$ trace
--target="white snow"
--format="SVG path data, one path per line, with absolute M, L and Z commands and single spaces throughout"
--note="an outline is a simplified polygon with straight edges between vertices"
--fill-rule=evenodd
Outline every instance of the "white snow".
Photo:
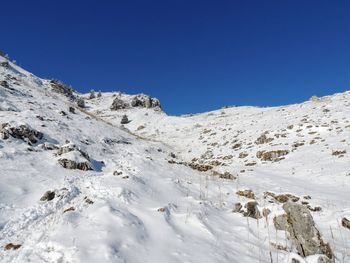
M 301 197 L 310 195 L 310 207 L 320 206 L 322 211 L 312 213 L 318 228 L 335 253 L 337 262 L 350 262 L 350 230 L 342 227 L 340 222 L 343 217 L 350 218 L 350 122 L 350 92 L 323 97 L 320 101 L 272 108 L 240 107 L 222 109 L 207 113 L 175 117 L 153 109 L 138 108 L 110 111 L 114 93 L 103 93 L 101 98 L 86 100 L 87 108 L 72 114 L 67 109 L 75 103 L 62 95 L 52 91 L 49 83 L 10 63 L 10 68 L 0 67 L 0 80 L 8 80 L 11 90 L 0 86 L 0 123 L 9 123 L 14 126 L 24 123 L 44 134 L 44 138 L 33 147 L 15 137 L 0 141 L 0 261 L 5 262 L 272 262 L 292 262 L 292 257 L 309 263 L 317 262 L 317 255 L 301 259 L 283 231 L 276 231 L 272 221 L 274 216 L 283 212 L 281 205 L 264 198 L 264 192 L 289 193 Z M 103 162 L 100 168 L 93 171 L 66 170 L 57 163 L 56 150 L 44 150 L 42 144 L 61 146 L 66 144 L 66 139 L 88 154 L 94 165 Z M 240 189 L 253 189 L 260 209 L 268 208 L 273 212 L 266 218 L 257 220 L 232 211 L 236 202 L 246 203 L 249 199 L 234 194 Z M 213 170 L 221 173 L 228 172 L 236 176 L 237 180 L 226 180 L 207 172 L 200 172 L 184 165 L 171 163 L 167 161 L 190 162 L 196 157 L 199 163 L 213 165 Z M 277 162 L 262 161 L 255 156 L 258 150 L 290 150 L 284 159 Z M 253 142 L 266 130 L 272 142 L 258 145 Z M 57 194 L 52 201 L 40 201 L 41 196 L 49 189 Z M 21 244 L 18 250 L 4 250 L 7 243 Z M 120 121 L 123 114 L 127 114 L 131 123 L 121 126 Z M 63 154 L 79 161 L 82 157 L 75 152 Z M 346 152 L 342 158 L 331 154 L 336 150 Z M 276 249 L 273 244 L 285 246 L 287 251 Z M 130 101 L 133 96 L 121 94 L 122 99 Z M 245 158 L 238 158 L 241 151 L 249 155 Z M 305 144 L 293 147 L 296 142 Z M 257 165 L 245 166 L 254 161 Z M 170 153 L 175 153 L 176 158 L 171 158 Z M 0 56 L 0 63 L 6 60 Z M 67 112 L 63 117 L 61 111 Z

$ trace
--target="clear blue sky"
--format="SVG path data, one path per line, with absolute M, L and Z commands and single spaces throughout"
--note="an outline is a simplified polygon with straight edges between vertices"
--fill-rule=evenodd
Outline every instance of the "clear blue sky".
M 202 112 L 228 105 L 251 105 L 268 106 L 286 104 L 304 101 L 312 95 L 325 95 L 350 89 L 350 1 L 314 1 L 308 0 L 248 1 L 204 1 L 179 0 L 141 1 L 88 1 L 45 0 L 41 1 L 2 1 L 1 6 L 1 16 L 0 49 L 5 51 L 23 67 L 42 77 L 57 78 L 83 92 L 92 89 L 106 91 L 120 90 L 129 93 L 145 93 L 160 98 L 166 113 L 175 114 Z

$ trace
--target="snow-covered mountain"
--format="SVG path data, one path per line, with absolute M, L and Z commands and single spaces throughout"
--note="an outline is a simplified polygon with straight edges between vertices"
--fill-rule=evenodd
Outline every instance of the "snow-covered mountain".
M 128 95 L 120 92 L 96 94 L 80 94 L 58 81 L 41 79 L 26 71 L 0 56 L 0 262 L 287 262 L 350 262 L 350 117 L 350 92 L 310 100 L 301 104 L 270 108 L 242 107 L 223 108 L 213 112 L 184 116 L 169 116 L 163 112 L 159 101 L 144 94 Z

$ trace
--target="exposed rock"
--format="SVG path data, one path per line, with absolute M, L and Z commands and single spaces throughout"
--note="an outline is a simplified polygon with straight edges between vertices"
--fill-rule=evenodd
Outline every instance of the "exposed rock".
M 85 171 L 89 170 L 93 170 L 93 166 L 91 165 L 89 155 L 80 149 L 75 146 L 77 145 L 70 143 L 67 144 L 62 146 L 57 150 L 56 156 L 61 156 L 61 157 L 58 161 L 59 164 L 63 167 L 67 169 L 77 169 Z
M 118 176 L 123 174 L 123 172 L 119 171 L 114 171 L 113 174 L 114 176 Z
M 52 88 L 55 92 L 60 93 L 68 97 L 74 97 L 73 92 L 74 90 L 72 88 L 57 80 L 52 80 L 51 79 L 50 84 Z
M 258 203 L 255 201 L 251 201 L 245 204 L 246 211 L 242 214 L 246 217 L 250 217 L 256 219 L 262 218 L 262 217 L 258 208 Z
M 127 116 L 128 115 L 123 115 L 122 119 L 121 120 L 121 124 L 128 124 L 130 122 Z
M 240 152 L 238 158 L 242 158 L 242 159 L 247 157 L 249 154 L 245 152 L 241 152 L 241 154 Z
M 190 163 L 187 165 L 193 169 L 203 172 L 213 169 L 214 168 L 210 165 L 204 164 L 192 163 L 194 162 Z
M 42 197 L 41 196 L 40 201 L 50 201 L 54 199 L 55 197 L 55 192 L 53 191 L 46 191 Z
M 131 104 L 132 107 L 141 107 L 150 108 L 154 108 L 158 107 L 161 108 L 160 102 L 159 100 L 155 98 L 150 98 L 152 97 L 142 94 L 138 94 L 140 95 L 137 95 L 132 99 Z
M 257 139 L 255 142 L 255 144 L 263 144 L 268 143 L 274 140 L 274 138 L 268 138 L 265 133 L 263 134 L 259 137 Z
M 343 227 L 344 227 L 350 230 L 350 220 L 348 220 L 348 219 L 344 217 L 341 222 Z
M 265 198 L 269 196 L 273 198 L 275 200 L 281 203 L 286 203 L 288 201 L 296 202 L 300 200 L 300 198 L 294 195 L 288 193 L 286 194 L 277 194 L 270 192 L 265 192 L 264 195 Z
M 233 212 L 241 212 L 242 210 L 242 204 L 240 203 L 236 203 L 234 207 Z
M 72 211 L 75 211 L 75 208 L 74 207 L 70 207 L 66 209 L 62 212 L 64 213 Z
M 110 110 L 111 110 L 115 111 L 116 110 L 128 108 L 129 106 L 128 104 L 119 98 L 118 97 L 114 99 L 111 106 L 110 105 Z
M 249 190 L 240 190 L 236 192 L 237 195 L 245 197 L 251 199 L 255 199 L 255 195 L 253 191 L 248 189 Z
M 33 129 L 26 125 L 20 125 L 17 127 L 13 127 L 7 123 L 4 123 L 0 125 L 0 138 L 5 139 L 3 140 L 9 139 L 10 136 L 17 139 L 20 139 L 26 142 L 30 145 L 37 143 L 37 142 L 43 138 L 43 133 Z
M 10 87 L 7 81 L 6 80 L 2 80 L 1 82 L 0 80 L 0 86 L 4 87 L 5 88 L 9 88 Z
M 304 257 L 317 254 L 322 254 L 328 257 L 328 259 L 334 261 L 334 256 L 329 244 L 325 242 L 322 238 L 320 233 L 316 227 L 312 216 L 306 207 L 302 205 L 290 202 L 287 202 L 282 206 L 286 213 L 286 219 L 287 223 L 284 222 L 280 216 L 273 220 L 277 229 L 286 230 L 289 234 L 290 239 L 292 240 L 296 247 L 299 254 Z
M 85 108 L 85 102 L 83 98 L 78 98 L 76 104 L 77 102 L 77 106 L 81 108 Z
M 286 155 L 290 152 L 287 150 L 275 150 L 271 151 L 258 151 L 256 155 L 256 157 L 264 161 L 278 161 L 283 159 L 285 157 L 280 157 Z
M 15 250 L 19 249 L 22 245 L 18 244 L 9 243 L 3 248 L 6 250 Z
M 282 214 L 282 215 L 275 216 L 273 219 L 273 221 L 274 225 L 277 230 L 281 230 L 286 231 L 288 226 L 287 216 L 286 214 Z
M 332 155 L 337 156 L 341 155 L 346 154 L 346 150 L 334 150 L 336 151 L 332 151 Z
M 73 160 L 71 160 L 64 158 L 62 158 L 58 160 L 59 164 L 63 167 L 67 169 L 76 169 L 85 171 L 92 170 L 93 170 L 90 163 L 86 161 L 87 162 L 77 162 Z
M 69 108 L 69 112 L 74 114 L 75 112 L 75 108 L 70 106 Z

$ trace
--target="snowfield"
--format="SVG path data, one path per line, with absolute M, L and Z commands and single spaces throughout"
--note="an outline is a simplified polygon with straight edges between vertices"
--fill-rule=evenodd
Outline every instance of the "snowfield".
M 134 103 L 136 97 L 118 92 L 102 94 L 91 99 L 89 94 L 80 94 L 59 83 L 39 78 L 17 66 L 0 56 L 0 262 L 248 262 L 282 262 L 287 263 L 350 262 L 350 228 L 344 223 L 350 216 L 350 92 L 319 98 L 299 104 L 269 108 L 245 107 L 229 107 L 206 113 L 182 116 L 167 116 L 158 106 L 156 100 L 149 100 L 146 95 L 138 95 L 142 99 L 146 98 L 146 104 Z M 287 203 L 302 206 L 301 220 L 311 214 L 318 237 L 330 246 L 332 256 L 324 257 L 321 249 L 316 253 L 300 253 L 300 248 L 294 241 L 290 230 L 277 229 L 278 216 L 285 214 Z M 117 98 L 124 103 L 122 108 L 115 110 L 109 109 Z M 85 99 L 85 108 L 77 107 L 76 101 L 79 96 Z M 120 125 L 123 114 L 128 116 L 129 123 Z M 253 214 L 248 208 L 253 204 Z

